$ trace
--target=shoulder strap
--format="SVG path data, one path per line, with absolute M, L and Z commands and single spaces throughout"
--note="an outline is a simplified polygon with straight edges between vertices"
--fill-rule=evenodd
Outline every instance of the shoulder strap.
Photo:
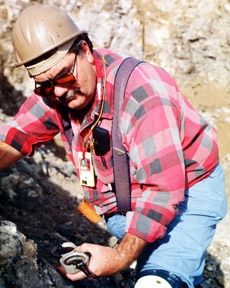
M 126 212 L 131 210 L 131 192 L 130 181 L 129 160 L 127 152 L 122 143 L 122 139 L 120 129 L 120 114 L 121 108 L 125 94 L 126 85 L 131 74 L 134 69 L 141 61 L 131 57 L 127 57 L 121 64 L 117 72 L 115 77 L 114 88 L 114 113 L 112 129 L 112 136 L 113 156 L 114 180 L 117 202 L 118 212 Z
M 125 93 L 125 89 L 129 78 L 133 70 L 141 61 L 131 57 L 127 57 L 121 64 L 117 72 L 115 77 L 114 88 L 114 113 L 112 129 L 112 143 L 113 149 L 114 175 L 114 182 L 116 194 L 117 202 L 118 212 L 126 212 L 131 210 L 131 196 L 130 183 L 129 160 L 126 150 L 122 144 L 122 140 L 120 130 L 119 119 L 120 121 L 120 113 Z M 71 148 L 72 134 L 72 129 L 70 121 L 68 116 L 62 111 L 62 121 L 66 137 Z

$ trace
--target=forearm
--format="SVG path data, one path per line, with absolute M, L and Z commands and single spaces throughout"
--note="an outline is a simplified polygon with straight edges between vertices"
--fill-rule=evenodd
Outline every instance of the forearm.
M 23 156 L 21 153 L 11 146 L 0 140 L 0 171 L 1 171 L 7 168 L 17 161 L 23 157 Z
M 148 243 L 147 241 L 134 235 L 128 233 L 127 232 L 118 246 L 117 249 L 119 257 L 118 261 L 121 261 L 119 262 L 124 264 L 123 265 L 120 270 L 128 267 L 133 261 L 137 259 L 145 247 Z
M 140 254 L 143 250 L 147 243 L 146 241 L 132 234 L 126 233 L 124 237 L 120 243 L 117 248 L 113 248 L 106 246 L 97 245 L 89 243 L 85 243 L 77 247 L 75 251 L 88 252 L 92 255 L 90 259 L 89 266 L 89 270 L 93 272 L 96 276 L 104 276 L 113 274 L 130 266 L 131 263 L 138 258 Z M 79 272 L 74 274 L 68 274 L 68 278 L 74 281 L 82 279 L 86 277 L 86 276 L 83 272 Z M 64 274 L 63 268 L 59 268 L 59 271 Z

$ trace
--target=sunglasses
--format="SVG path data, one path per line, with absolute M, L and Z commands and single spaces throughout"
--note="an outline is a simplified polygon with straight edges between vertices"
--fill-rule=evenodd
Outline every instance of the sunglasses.
M 75 65 L 76 67 L 77 54 L 75 54 L 73 69 L 71 72 L 64 73 L 55 77 L 56 78 L 50 78 L 49 80 L 45 81 L 41 84 L 40 85 L 35 82 L 35 86 L 34 93 L 40 96 L 44 97 L 48 97 L 55 96 L 54 91 L 55 86 L 66 88 L 70 88 L 72 85 L 76 83 L 76 79 L 74 75 Z

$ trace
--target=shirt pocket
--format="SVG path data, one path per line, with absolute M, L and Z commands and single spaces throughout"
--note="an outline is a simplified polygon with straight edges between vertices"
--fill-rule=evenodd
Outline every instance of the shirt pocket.
M 113 183 L 114 181 L 113 171 L 112 160 L 112 152 L 110 151 L 103 156 L 98 156 L 94 154 L 93 157 L 93 163 L 95 171 L 95 175 L 104 183 L 106 184 Z

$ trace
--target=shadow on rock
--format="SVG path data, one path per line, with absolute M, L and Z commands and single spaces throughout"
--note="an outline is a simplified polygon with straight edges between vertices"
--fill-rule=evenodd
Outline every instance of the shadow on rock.
M 18 111 L 21 105 L 26 99 L 22 92 L 18 91 L 9 83 L 7 79 L 3 74 L 4 73 L 0 73 L 0 81 L 1 85 L 0 90 L 0 109 L 1 107 L 3 113 L 8 116 L 14 116 Z
M 213 287 L 218 288 L 224 288 L 224 274 L 221 268 L 217 258 L 212 255 L 209 252 L 206 257 L 206 263 L 203 275 L 204 280 L 202 286 L 203 284 L 203 288 L 209 288 Z
M 81 215 L 76 209 L 79 202 L 83 196 L 82 191 L 78 191 L 79 188 L 78 179 L 73 169 L 71 170 L 69 166 L 69 162 L 62 162 L 60 166 L 52 152 L 47 162 L 45 171 L 42 163 L 32 158 L 26 158 L 19 161 L 10 168 L 0 173 L 0 213 L 1 217 L 0 234 L 0 287 L 24 287 L 28 288 L 33 287 L 79 287 L 133 287 L 132 276 L 130 276 L 133 271 L 124 271 L 123 274 L 128 275 L 125 286 L 121 286 L 124 281 L 122 274 L 109 277 L 104 277 L 93 280 L 84 280 L 73 283 L 66 280 L 56 271 L 52 265 L 58 263 L 50 252 L 53 247 L 61 243 L 70 241 L 78 245 L 84 242 L 87 242 L 113 246 L 117 244 L 117 239 L 111 236 L 102 224 L 98 225 L 92 224 Z

